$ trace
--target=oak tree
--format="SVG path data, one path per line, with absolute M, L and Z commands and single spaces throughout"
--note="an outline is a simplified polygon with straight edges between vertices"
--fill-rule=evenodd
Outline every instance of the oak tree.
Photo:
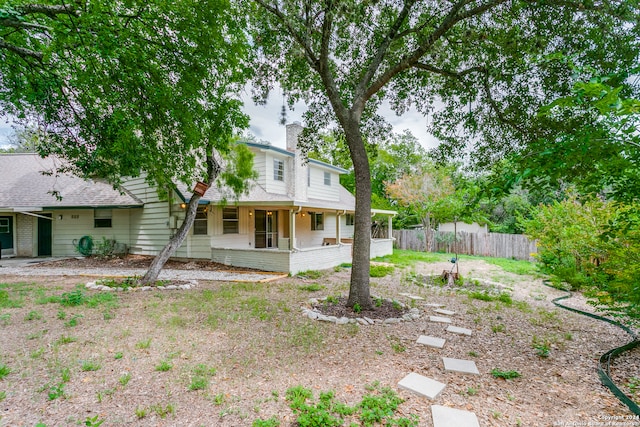
M 535 116 L 538 107 L 558 94 L 567 93 L 565 84 L 571 72 L 557 63 L 540 60 L 546 55 L 560 51 L 576 55 L 576 61 L 601 70 L 627 65 L 637 59 L 638 41 L 638 1 L 506 0 L 405 0 L 401 1 L 309 0 L 255 0 L 246 2 L 256 8 L 247 13 L 253 17 L 253 43 L 259 50 L 259 88 L 265 93 L 277 80 L 291 101 L 304 99 L 309 107 L 305 123 L 312 131 L 337 124 L 349 148 L 355 174 L 356 207 L 352 273 L 348 304 L 370 308 L 369 277 L 371 186 L 370 167 L 364 140 L 388 131 L 378 112 L 380 105 L 387 101 L 399 115 L 412 105 L 425 114 L 432 112 L 436 100 L 442 101 L 446 107 L 433 116 L 432 132 L 444 142 L 445 151 L 455 155 L 474 145 L 477 157 L 487 163 L 545 130 Z

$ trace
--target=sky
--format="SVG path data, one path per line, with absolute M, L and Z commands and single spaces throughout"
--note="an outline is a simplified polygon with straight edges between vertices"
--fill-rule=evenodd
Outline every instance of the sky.
M 250 116 L 250 126 L 249 131 L 255 135 L 259 141 L 268 141 L 275 147 L 285 148 L 285 127 L 279 124 L 282 105 L 282 101 L 276 102 L 271 97 L 265 105 L 255 105 L 248 94 L 245 100 L 244 112 Z M 408 128 L 425 148 L 435 148 L 438 144 L 434 137 L 426 131 L 427 119 L 414 110 L 410 110 L 401 116 L 397 116 L 391 109 L 383 106 L 382 114 L 394 128 L 394 132 L 399 133 Z M 5 117 L 0 116 L 0 146 L 7 146 L 9 137 L 13 132 L 12 126 Z M 293 110 L 287 110 L 287 123 L 297 121 L 303 124 L 302 115 L 305 110 L 304 104 L 300 103 L 295 105 Z

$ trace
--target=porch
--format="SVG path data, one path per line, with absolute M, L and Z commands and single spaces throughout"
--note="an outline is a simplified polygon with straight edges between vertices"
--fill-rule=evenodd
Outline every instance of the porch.
M 211 260 L 220 263 L 231 266 L 252 268 L 267 271 L 288 272 L 293 275 L 305 270 L 321 270 L 352 262 L 352 243 L 340 243 L 306 248 L 286 249 L 247 249 L 225 248 L 211 248 Z M 387 255 L 393 253 L 393 238 L 379 238 L 371 240 L 371 258 Z

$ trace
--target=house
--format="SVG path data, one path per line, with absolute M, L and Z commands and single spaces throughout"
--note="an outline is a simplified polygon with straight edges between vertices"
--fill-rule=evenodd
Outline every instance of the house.
M 226 265 L 295 273 L 311 269 L 323 269 L 350 262 L 355 199 L 339 182 L 339 177 L 345 170 L 313 159 L 305 160 L 297 146 L 297 138 L 303 127 L 295 123 L 287 126 L 286 150 L 263 143 L 247 142 L 247 146 L 254 154 L 254 167 L 259 174 L 248 193 L 222 204 L 223 195 L 218 188 L 209 188 L 200 200 L 195 223 L 175 257 L 209 259 Z M 143 178 L 126 179 L 121 193 L 105 183 L 66 175 L 60 176 L 41 174 L 55 167 L 56 159 L 45 159 L 29 154 L 0 154 L 0 238 L 3 256 L 77 256 L 76 244 L 84 236 L 92 236 L 94 243 L 108 238 L 125 245 L 132 254 L 156 255 L 181 224 L 192 190 L 181 185 L 168 201 L 160 200 L 155 189 L 149 186 Z M 387 226 L 382 236 L 371 240 L 371 257 L 381 256 L 392 253 L 391 219 L 396 212 L 375 210 L 371 213 L 385 217 Z M 52 192 L 58 192 L 60 198 L 53 197 Z

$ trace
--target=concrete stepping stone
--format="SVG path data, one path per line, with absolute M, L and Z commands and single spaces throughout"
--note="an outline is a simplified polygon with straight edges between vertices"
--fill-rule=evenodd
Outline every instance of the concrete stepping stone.
M 456 372 L 472 374 L 480 374 L 480 373 L 474 361 L 460 359 L 448 358 L 444 357 L 442 358 L 444 365 L 445 371 L 449 371 Z
M 445 310 L 446 309 L 437 308 L 439 309 L 435 309 L 434 312 L 440 314 L 447 316 L 451 316 L 455 314 L 455 311 Z
M 429 319 L 431 322 L 444 323 L 452 323 L 451 319 L 446 317 L 434 316 L 430 316 Z
M 408 298 L 412 300 L 419 301 L 424 300 L 424 298 L 419 296 L 413 295 L 409 293 L 399 293 L 400 296 L 403 296 Z
M 410 373 L 401 380 L 398 384 L 399 387 L 403 389 L 433 400 L 442 392 L 446 385 L 435 380 L 423 376 L 416 373 Z
M 475 414 L 472 412 L 456 409 L 438 405 L 432 405 L 431 408 L 434 427 L 480 427 L 478 420 Z
M 421 335 L 418 339 L 416 343 L 421 344 L 431 347 L 439 348 L 443 348 L 446 341 L 445 339 L 434 337 Z
M 447 332 L 451 332 L 457 334 L 471 336 L 472 334 L 472 330 L 460 327 L 456 327 L 456 326 L 451 325 L 446 328 Z
M 439 308 L 444 307 L 444 304 L 434 303 L 426 303 L 425 306 L 430 307 Z

